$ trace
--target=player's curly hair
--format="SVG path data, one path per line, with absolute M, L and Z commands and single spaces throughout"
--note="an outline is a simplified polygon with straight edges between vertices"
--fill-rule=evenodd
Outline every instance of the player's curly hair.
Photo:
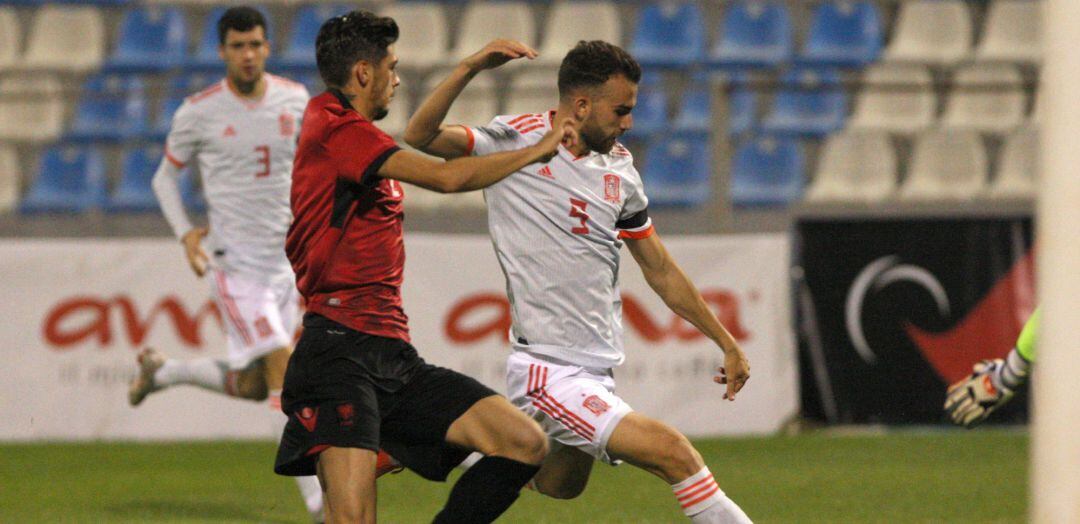
M 637 61 L 627 52 L 618 46 L 604 41 L 595 40 L 591 41 L 580 41 L 563 59 L 558 74 L 558 86 L 560 97 L 566 96 L 580 88 L 587 88 L 599 86 L 615 75 L 622 75 L 634 83 L 639 83 L 641 76 L 641 68 Z
M 340 88 L 347 84 L 351 69 L 359 60 L 365 60 L 377 65 L 387 54 L 387 47 L 396 42 L 399 36 L 399 30 L 395 21 L 389 17 L 381 17 L 364 10 L 356 10 L 349 13 L 329 19 L 321 27 L 316 38 L 316 62 L 320 75 L 328 88 Z
M 234 30 L 238 32 L 246 32 L 261 26 L 265 37 L 268 33 L 266 20 L 261 12 L 254 8 L 246 6 L 238 6 L 227 9 L 222 15 L 217 24 L 217 30 L 220 44 L 225 45 L 226 35 L 229 30 Z

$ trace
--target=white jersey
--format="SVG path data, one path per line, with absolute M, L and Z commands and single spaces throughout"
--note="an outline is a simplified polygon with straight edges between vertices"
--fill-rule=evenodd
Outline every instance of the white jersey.
M 496 254 L 504 273 L 512 315 L 511 342 L 516 350 L 545 356 L 581 366 L 609 368 L 621 364 L 624 358 L 622 342 L 622 306 L 618 283 L 620 252 L 624 238 L 645 238 L 653 232 L 641 179 L 628 150 L 618 143 L 609 154 L 590 153 L 577 159 L 563 147 L 548 164 L 533 163 L 483 191 L 488 205 L 489 227 Z M 553 112 L 497 117 L 486 127 L 471 129 L 473 155 L 514 150 L 538 143 L 551 126 Z
M 216 267 L 263 282 L 294 277 L 284 251 L 285 236 L 292 219 L 290 204 L 291 173 L 301 119 L 309 97 L 306 88 L 300 84 L 267 73 L 267 90 L 259 102 L 242 98 L 233 92 L 224 79 L 185 100 L 174 116 L 166 144 L 166 158 L 179 168 L 185 166 L 193 157 L 197 158 L 209 215 L 209 236 L 207 248 Z

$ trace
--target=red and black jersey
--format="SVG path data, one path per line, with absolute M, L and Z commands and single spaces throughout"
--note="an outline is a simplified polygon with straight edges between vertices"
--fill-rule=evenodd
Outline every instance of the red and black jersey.
M 403 192 L 399 182 L 376 175 L 382 164 L 399 149 L 394 140 L 356 112 L 340 92 L 329 91 L 310 100 L 305 111 L 292 176 L 291 207 L 294 218 L 286 239 L 286 252 L 297 278 L 297 287 L 306 300 L 307 309 L 361 332 L 409 341 L 407 318 L 402 308 L 401 288 L 405 258 L 402 230 Z

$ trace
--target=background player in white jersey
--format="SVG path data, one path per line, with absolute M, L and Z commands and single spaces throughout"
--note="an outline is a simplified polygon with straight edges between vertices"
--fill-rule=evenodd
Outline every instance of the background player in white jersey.
M 477 72 L 523 54 L 520 42 L 501 41 L 488 45 L 484 67 L 459 66 L 432 92 L 410 121 L 404 139 L 416 148 L 446 158 L 516 149 L 536 142 L 550 129 L 554 116 L 572 115 L 581 140 L 545 164 L 533 164 L 485 190 L 491 236 L 506 279 L 512 314 L 511 341 L 514 351 L 508 362 L 508 397 L 538 421 L 556 443 L 533 483 L 540 492 L 558 498 L 573 498 L 584 490 L 594 460 L 630 462 L 669 482 L 681 506 L 693 522 L 749 522 L 743 511 L 722 492 L 692 444 L 677 429 L 635 412 L 614 393 L 613 369 L 623 361 L 620 294 L 618 287 L 619 250 L 625 242 L 653 290 L 676 312 L 712 339 L 724 353 L 724 364 L 715 380 L 728 386 L 723 398 L 733 400 L 750 375 L 747 358 L 654 233 L 641 180 L 629 151 L 616 140 L 631 127 L 641 69 L 633 58 L 619 47 L 602 41 L 581 42 L 564 58 L 559 71 L 559 107 L 555 111 L 497 117 L 484 129 L 441 123 L 455 98 Z
M 280 393 L 300 308 L 293 272 L 284 252 L 285 235 L 292 218 L 289 201 L 292 167 L 301 118 L 309 97 L 303 85 L 263 72 L 270 48 L 264 16 L 251 7 L 228 8 L 218 23 L 219 54 L 226 66 L 226 78 L 185 100 L 174 116 L 163 159 L 152 181 L 153 188 L 168 222 L 183 245 L 186 257 L 196 276 L 210 275 L 212 292 L 227 331 L 227 361 L 205 358 L 185 361 L 168 359 L 154 349 L 146 349 L 138 356 L 139 372 L 129 388 L 129 402 L 135 407 L 150 393 L 178 384 L 190 384 L 235 397 L 260 401 L 269 399 L 276 436 L 288 420 L 279 410 Z M 209 211 L 209 229 L 192 226 L 183 207 L 178 185 L 180 170 L 196 158 Z M 314 476 L 296 478 L 309 513 L 317 520 L 321 519 L 322 493 Z

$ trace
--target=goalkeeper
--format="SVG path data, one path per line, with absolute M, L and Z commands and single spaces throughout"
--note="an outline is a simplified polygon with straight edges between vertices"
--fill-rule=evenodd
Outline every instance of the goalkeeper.
M 1038 329 L 1040 312 L 1037 308 L 1025 325 L 1014 347 L 1004 359 L 984 360 L 975 364 L 971 375 L 951 385 L 948 389 L 944 409 L 954 423 L 971 428 L 982 422 L 995 410 L 1009 401 L 1018 387 L 1026 383 L 1035 355 L 1035 334 Z

